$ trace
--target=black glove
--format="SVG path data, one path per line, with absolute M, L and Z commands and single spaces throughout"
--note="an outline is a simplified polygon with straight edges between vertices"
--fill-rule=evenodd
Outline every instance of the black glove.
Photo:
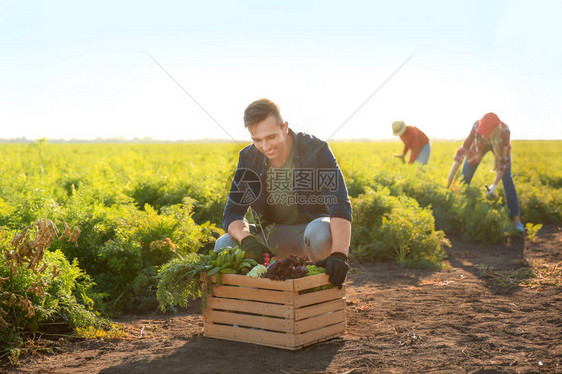
M 342 289 L 343 282 L 345 281 L 346 275 L 349 269 L 349 266 L 347 262 L 347 256 L 340 252 L 334 252 L 325 259 L 317 261 L 314 266 L 322 267 L 326 269 L 326 274 L 330 275 L 329 280 L 332 284 L 340 289 Z
M 242 239 L 240 243 L 240 248 L 246 252 L 244 257 L 253 259 L 262 264 L 263 264 L 264 260 L 264 253 L 267 253 L 271 254 L 266 246 L 259 242 L 255 236 L 249 235 Z

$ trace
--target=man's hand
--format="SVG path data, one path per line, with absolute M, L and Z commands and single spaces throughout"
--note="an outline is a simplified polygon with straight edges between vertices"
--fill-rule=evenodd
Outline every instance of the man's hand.
M 486 186 L 486 191 L 487 189 L 486 195 L 488 199 L 494 199 L 496 196 L 495 191 L 497 186 L 494 184 L 493 183 L 490 187 Z
M 347 262 L 347 257 L 344 253 L 338 252 L 334 252 L 324 260 L 320 260 L 315 263 L 315 266 L 326 268 L 326 272 L 329 276 L 329 280 L 332 284 L 340 289 L 342 289 L 343 282 L 345 281 L 346 275 L 349 269 L 349 266 Z
M 258 241 L 256 237 L 251 235 L 245 237 L 241 240 L 240 245 L 241 249 L 245 251 L 245 257 L 253 259 L 260 263 L 264 263 L 264 258 L 263 253 L 270 253 L 267 247 Z

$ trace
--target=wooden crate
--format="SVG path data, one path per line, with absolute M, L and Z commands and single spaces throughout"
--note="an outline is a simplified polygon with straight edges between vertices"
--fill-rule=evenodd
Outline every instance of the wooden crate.
M 322 274 L 284 281 L 275 281 L 263 278 L 253 278 L 241 275 L 223 274 L 221 278 L 221 285 L 217 285 L 215 276 L 211 277 L 212 287 L 212 295 L 207 295 L 206 309 L 204 311 L 204 336 L 257 344 L 292 350 L 296 350 L 311 344 L 339 336 L 345 331 L 345 287 L 340 290 L 335 287 L 317 291 L 310 291 L 314 288 L 329 285 L 328 275 Z

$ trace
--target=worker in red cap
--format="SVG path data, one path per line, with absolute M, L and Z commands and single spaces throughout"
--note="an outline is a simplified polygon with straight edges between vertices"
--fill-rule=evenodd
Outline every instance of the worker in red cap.
M 507 125 L 499 119 L 495 113 L 487 113 L 479 120 L 475 122 L 469 135 L 465 140 L 463 144 L 457 151 L 454 157 L 454 161 L 448 177 L 448 187 L 452 184 L 458 169 L 462 161 L 466 156 L 462 171 L 463 176 L 462 183 L 470 184 L 472 178 L 482 159 L 487 152 L 492 151 L 495 157 L 494 169 L 496 174 L 493 184 L 487 188 L 487 194 L 489 198 L 495 196 L 495 191 L 500 180 L 502 180 L 504 191 L 511 217 L 515 224 L 516 229 L 521 232 L 525 231 L 524 227 L 520 220 L 520 210 L 518 197 L 511 173 L 511 154 L 510 131 Z
M 431 150 L 429 140 L 425 133 L 424 133 L 415 126 L 406 126 L 404 121 L 395 121 L 392 123 L 393 133 L 395 136 L 399 136 L 404 144 L 404 148 L 402 154 L 395 155 L 395 157 L 401 158 L 403 162 L 408 150 L 410 150 L 410 155 L 409 164 L 416 162 L 426 165 L 428 162 Z

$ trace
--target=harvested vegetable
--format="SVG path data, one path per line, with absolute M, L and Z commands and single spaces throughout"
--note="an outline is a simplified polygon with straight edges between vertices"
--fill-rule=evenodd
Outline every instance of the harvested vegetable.
M 195 299 L 200 296 L 206 296 L 201 291 L 201 275 L 206 273 L 208 277 L 215 275 L 217 284 L 220 284 L 220 280 L 221 274 L 246 274 L 258 263 L 254 260 L 244 258 L 245 252 L 237 247 L 227 247 L 216 251 L 212 250 L 206 255 L 191 254 L 183 258 L 174 259 L 161 267 L 158 274 L 159 281 L 157 292 L 157 296 L 160 306 L 164 312 L 167 308 L 175 310 L 176 306 L 181 306 L 186 307 L 188 299 Z M 210 282 L 207 282 L 207 286 L 210 287 Z M 205 304 L 205 298 L 202 303 Z
M 267 272 L 267 270 L 266 266 L 259 264 L 257 265 L 248 272 L 247 276 L 250 277 L 256 278 L 260 277 Z
M 300 278 L 306 276 L 308 273 L 308 269 L 305 263 L 308 261 L 308 257 L 300 258 L 294 255 L 289 255 L 288 257 L 275 262 L 268 267 L 266 273 L 262 277 L 271 279 L 276 280 L 283 280 Z
M 217 284 L 220 284 L 220 274 L 247 274 L 248 271 L 258 263 L 254 260 L 244 258 L 245 251 L 241 250 L 238 246 L 233 247 L 228 247 L 214 251 L 215 250 L 209 252 L 210 260 L 206 267 L 209 276 L 217 275 Z
M 316 265 L 307 265 L 308 272 L 307 276 L 315 275 L 320 274 L 324 274 L 325 272 L 325 268 L 314 266 Z

